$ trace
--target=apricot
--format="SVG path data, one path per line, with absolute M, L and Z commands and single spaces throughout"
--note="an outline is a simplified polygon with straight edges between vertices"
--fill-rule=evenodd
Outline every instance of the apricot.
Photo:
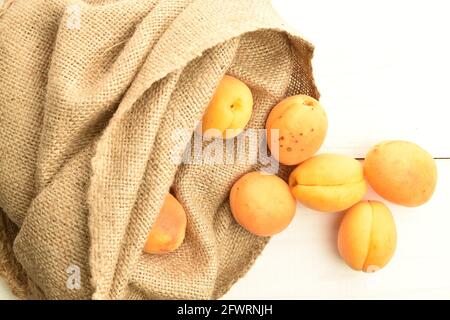
M 367 190 L 367 186 L 365 181 L 361 164 L 353 158 L 341 155 L 329 154 L 323 154 L 311 158 L 299 165 L 291 174 L 289 178 L 289 185 L 294 196 L 304 205 L 315 210 L 323 212 L 337 212 L 347 209 L 362 199 Z
M 364 171 L 369 183 L 378 194 L 390 201 L 397 204 L 409 207 L 415 207 L 424 204 L 431 198 L 436 186 L 437 176 L 437 170 L 435 162 L 430 154 L 414 143 L 403 141 L 387 141 L 379 144 L 372 148 L 367 155 L 364 166 Z
M 272 109 L 266 122 L 267 138 L 268 146 L 272 153 L 273 157 L 281 163 L 287 165 L 296 165 L 311 157 L 319 150 L 325 139 L 328 127 L 328 122 L 326 114 L 319 102 L 313 98 L 305 95 L 297 95 L 285 99 Z M 278 130 L 278 137 L 274 136 L 274 130 Z
M 370 272 L 374 272 L 384 267 L 391 259 L 395 252 L 397 237 L 395 223 L 392 215 L 390 211 L 383 203 L 376 201 L 361 201 L 346 212 L 340 225 L 338 236 L 338 250 L 341 256 L 350 267 L 357 271 Z
M 155 221 L 149 234 L 143 251 L 150 254 L 162 254 L 172 252 L 181 246 L 184 240 L 187 221 L 185 210 L 175 197 L 169 193 L 165 198 L 163 205 Z
M 229 75 L 225 75 L 216 89 L 215 93 L 206 110 L 203 116 L 201 128 L 203 135 L 207 138 L 232 138 L 240 134 L 246 126 L 250 120 L 253 108 L 253 99 L 252 92 L 245 83 Z
M 288 186 L 286 182 L 277 176 L 265 174 L 260 172 L 251 172 L 240 178 L 232 187 L 230 195 L 230 204 L 232 213 L 236 221 L 244 228 L 255 235 L 262 236 L 271 236 L 280 232 L 286 228 L 293 219 L 296 209 L 296 205 L 295 200 L 291 194 Z

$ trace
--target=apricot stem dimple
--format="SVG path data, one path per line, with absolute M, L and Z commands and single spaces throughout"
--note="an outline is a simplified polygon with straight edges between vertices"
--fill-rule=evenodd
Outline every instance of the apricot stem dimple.
M 370 265 L 371 266 L 368 266 L 366 271 L 368 272 L 366 273 L 374 273 L 380 270 L 381 268 L 375 265 Z
M 239 99 L 235 101 L 231 104 L 231 105 L 230 109 L 238 109 L 241 105 L 242 103 L 240 99 Z
M 299 180 L 298 182 L 298 177 L 294 177 L 296 178 L 292 180 L 291 179 L 292 183 L 290 183 L 290 187 L 293 188 L 294 188 L 300 185 Z
M 315 105 L 313 101 L 309 100 L 305 100 L 303 104 L 304 105 L 310 107 L 314 107 L 314 105 Z

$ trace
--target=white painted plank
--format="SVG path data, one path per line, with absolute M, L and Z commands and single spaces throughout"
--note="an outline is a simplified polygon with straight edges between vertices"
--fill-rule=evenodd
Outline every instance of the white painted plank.
M 2 277 L 0 277 L 0 300 L 17 300 L 17 298 L 13 295 L 11 291 Z
M 418 0 L 381 0 L 373 2 L 350 0 L 335 1 L 330 0 L 299 1 L 295 0 L 273 0 L 274 5 L 289 24 L 315 44 L 314 72 L 330 122 L 329 134 L 322 150 L 362 157 L 373 144 L 386 139 L 403 139 L 413 141 L 421 145 L 435 157 L 450 157 L 450 152 L 450 101 L 448 96 L 450 81 L 450 44 L 448 40 L 450 2 L 443 0 L 422 1 Z
M 450 160 L 438 160 L 439 179 L 436 193 L 430 202 L 421 207 L 411 209 L 393 205 L 383 200 L 371 190 L 366 198 L 384 201 L 390 208 L 395 218 L 398 232 L 398 246 L 393 260 L 383 269 L 373 274 L 366 274 L 351 270 L 341 259 L 337 251 L 337 230 L 343 214 L 321 214 L 305 208 L 299 205 L 294 221 L 287 230 L 273 238 L 248 274 L 236 284 L 224 298 L 229 299 L 444 299 L 450 299 L 450 234 L 448 230 L 450 225 L 450 209 L 448 201 L 448 190 L 450 190 Z

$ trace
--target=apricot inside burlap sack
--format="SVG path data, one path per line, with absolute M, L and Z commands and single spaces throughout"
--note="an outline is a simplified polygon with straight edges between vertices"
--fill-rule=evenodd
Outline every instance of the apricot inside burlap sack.
M 178 165 L 170 159 L 175 143 L 172 133 L 178 128 L 194 131 L 219 81 L 225 73 L 236 76 L 251 87 L 255 100 L 255 107 L 249 128 L 263 128 L 269 110 L 284 97 L 301 93 L 318 96 L 311 73 L 312 46 L 287 29 L 267 0 L 74 0 L 15 0 L 0 16 L 0 194 L 1 220 L 0 271 L 20 297 L 56 299 L 194 299 L 219 298 L 247 271 L 269 239 L 255 237 L 237 225 L 231 215 L 227 197 L 233 182 L 245 172 L 254 169 L 254 165 Z M 187 211 L 188 223 L 185 242 L 180 249 L 169 255 L 148 255 L 141 252 L 146 238 L 170 186 Z M 68 279 L 79 268 L 80 286 L 71 286 Z

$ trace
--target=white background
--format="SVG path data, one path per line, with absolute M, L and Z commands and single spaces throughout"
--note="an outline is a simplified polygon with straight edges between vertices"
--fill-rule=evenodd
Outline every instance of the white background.
M 365 274 L 353 271 L 342 262 L 336 250 L 336 236 L 341 214 L 319 214 L 300 206 L 293 222 L 285 232 L 274 237 L 248 274 L 236 284 L 224 298 L 233 299 L 411 299 L 415 298 L 432 299 L 450 298 L 450 205 L 448 201 L 450 193 L 450 161 L 443 158 L 450 158 L 449 92 L 450 88 L 450 3 L 445 0 L 380 0 L 376 1 L 334 0 L 273 0 L 274 5 L 288 22 L 316 46 L 314 62 L 315 77 L 322 96 L 321 101 L 327 111 L 330 122 L 329 134 L 321 152 L 336 152 L 362 158 L 373 144 L 386 139 L 404 139 L 416 142 L 429 151 L 437 160 L 439 175 L 437 190 L 432 200 L 421 208 L 409 209 L 389 204 L 397 222 L 398 246 L 394 258 L 386 268 L 374 274 Z M 0 298 L 13 298 L 9 291 L 0 281 Z M 367 199 L 380 199 L 373 192 L 369 192 Z

